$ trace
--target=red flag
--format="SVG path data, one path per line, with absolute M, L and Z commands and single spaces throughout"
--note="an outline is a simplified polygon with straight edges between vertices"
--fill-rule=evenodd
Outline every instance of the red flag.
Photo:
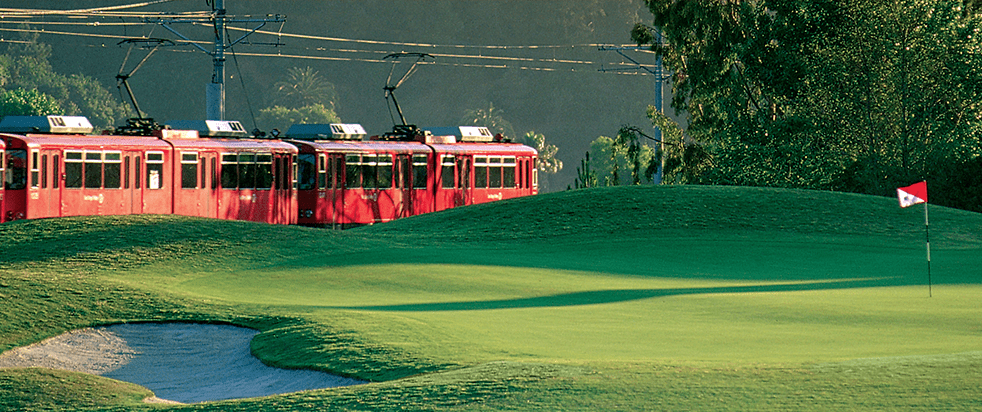
M 927 183 L 924 181 L 906 187 L 898 188 L 897 193 L 900 205 L 903 208 L 917 204 L 927 202 Z

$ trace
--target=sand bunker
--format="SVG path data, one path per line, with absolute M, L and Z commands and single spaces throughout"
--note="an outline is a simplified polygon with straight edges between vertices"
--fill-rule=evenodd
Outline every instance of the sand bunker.
M 258 331 L 233 326 L 178 323 L 125 324 L 75 330 L 39 343 L 0 354 L 0 367 L 43 367 L 89 373 L 138 384 L 152 390 L 158 398 L 186 403 L 264 396 L 314 389 L 353 385 L 365 382 L 315 371 L 278 369 L 267 366 L 250 354 L 249 343 Z

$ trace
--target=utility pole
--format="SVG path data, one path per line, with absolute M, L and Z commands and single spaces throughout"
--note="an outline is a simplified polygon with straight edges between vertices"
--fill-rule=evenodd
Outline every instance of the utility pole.
M 240 19 L 228 17 L 225 7 L 225 0 L 211 0 L 212 6 L 211 16 L 204 18 L 153 18 L 145 20 L 149 23 L 159 24 L 166 29 L 198 49 L 212 57 L 214 69 L 211 82 L 206 85 L 206 120 L 225 120 L 225 56 L 226 50 L 237 44 L 269 23 L 285 23 L 285 16 L 277 15 L 261 19 Z M 214 34 L 213 49 L 209 50 L 175 30 L 171 25 L 176 23 L 206 23 L 214 26 Z M 234 41 L 228 42 L 226 27 L 228 23 L 257 23 L 260 24 Z M 278 42 L 271 45 L 279 45 Z
M 654 76 L 656 81 L 655 86 L 654 107 L 660 113 L 664 113 L 663 104 L 663 98 L 664 82 L 668 77 L 665 73 L 662 63 L 661 57 L 657 56 L 654 66 L 646 65 L 627 55 L 625 51 L 632 51 L 646 50 L 646 48 L 641 46 L 622 47 L 608 46 L 600 46 L 599 51 L 614 51 L 635 66 L 631 67 L 609 69 L 602 67 L 598 70 L 601 72 L 607 72 L 640 71 L 642 70 Z M 664 154 L 664 144 L 662 138 L 662 132 L 659 127 L 655 127 L 654 134 L 651 138 L 659 144 Z M 661 183 L 664 164 L 664 156 L 662 156 L 662 163 L 655 177 L 655 184 Z M 656 36 L 656 41 L 660 43 L 662 41 L 660 33 Z
M 213 0 L 214 31 L 215 35 L 213 59 L 214 67 L 212 81 L 207 85 L 206 94 L 206 119 L 225 120 L 225 67 L 226 21 L 226 10 L 224 6 L 224 0 Z

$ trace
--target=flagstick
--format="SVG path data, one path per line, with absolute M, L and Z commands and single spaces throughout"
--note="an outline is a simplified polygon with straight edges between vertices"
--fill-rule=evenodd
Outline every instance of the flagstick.
M 931 263 L 930 242 L 929 231 L 928 208 L 928 203 L 924 201 L 925 221 L 926 244 L 927 262 L 927 271 L 929 290 L 929 297 L 932 297 Z

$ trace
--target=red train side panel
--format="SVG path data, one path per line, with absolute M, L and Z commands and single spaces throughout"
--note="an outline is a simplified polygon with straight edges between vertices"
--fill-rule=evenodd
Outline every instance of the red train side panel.
M 338 134 L 341 140 L 315 140 L 333 132 L 313 133 L 314 125 L 305 125 L 308 130 L 304 136 L 313 136 L 312 140 L 289 140 L 299 148 L 298 163 L 299 224 L 342 227 L 383 222 L 398 218 L 441 210 L 459 206 L 537 194 L 535 165 L 536 151 L 524 145 L 500 143 L 457 143 L 453 136 L 422 136 L 428 143 L 417 141 L 363 141 L 364 134 Z M 330 125 L 337 134 L 339 126 L 361 126 L 353 125 Z
M 167 143 L 148 137 L 54 135 L 18 135 L 6 134 L 1 136 L 6 143 L 8 167 L 14 165 L 8 176 L 5 213 L 11 220 L 83 215 L 111 215 L 141 213 L 171 213 L 172 193 L 161 185 L 169 177 L 163 173 L 162 167 L 169 159 L 171 151 Z
M 439 160 L 437 171 L 439 182 L 436 192 L 435 210 L 442 210 L 462 205 L 478 204 L 499 200 L 538 194 L 537 173 L 535 167 L 536 151 L 528 146 L 506 143 L 455 143 L 457 144 L 431 144 Z
M 188 134 L 177 131 L 161 130 L 161 134 L 172 146 L 175 153 L 170 175 L 174 176 L 170 184 L 175 195 L 173 209 L 175 214 L 237 220 L 244 220 L 278 224 L 290 224 L 296 222 L 297 197 L 292 185 L 292 165 L 298 149 L 294 146 L 280 141 L 248 139 L 198 138 L 196 134 Z
M 421 205 L 429 204 L 426 182 L 414 180 L 414 173 L 425 173 L 431 150 L 424 145 L 411 142 L 308 141 L 290 141 L 299 148 L 298 163 L 298 196 L 300 208 L 298 223 L 311 225 L 344 226 L 384 222 L 414 214 Z M 423 164 L 415 167 L 414 162 Z
M 0 223 L 4 223 L 7 219 L 4 206 L 5 189 L 7 185 L 7 170 L 6 163 L 7 165 L 6 150 L 6 144 L 4 140 L 0 138 Z
M 79 134 L 0 133 L 4 146 L 4 183 L 3 220 L 27 219 L 84 215 L 175 214 L 286 224 L 296 223 L 296 199 L 292 183 L 292 164 L 297 150 L 294 146 L 277 141 L 198 138 L 197 132 L 162 130 L 151 136 L 99 136 Z M 233 156 L 235 161 L 223 171 L 221 160 Z M 222 187 L 222 179 L 232 181 L 235 185 Z M 54 122 L 59 117 L 49 116 L 47 120 Z
M 471 136 L 460 126 L 458 135 L 413 134 L 420 140 L 364 140 L 364 131 L 359 125 L 330 125 L 333 135 L 343 136 L 348 140 L 316 140 L 324 136 L 318 132 L 309 140 L 263 140 L 247 138 L 240 125 L 226 125 L 240 139 L 202 129 L 210 137 L 200 137 L 197 130 L 161 130 L 144 132 L 131 128 L 124 131 L 143 135 L 87 135 L 92 130 L 86 119 L 63 116 L 31 117 L 37 126 L 17 116 L 8 116 L 0 127 L 0 169 L 0 221 L 80 215 L 171 214 L 283 224 L 303 224 L 341 227 L 376 223 L 461 206 L 536 194 L 536 150 L 523 145 L 489 142 L 490 135 L 484 127 Z M 455 137 L 477 137 L 478 141 L 456 142 Z M 7 124 L 14 117 L 14 127 Z

